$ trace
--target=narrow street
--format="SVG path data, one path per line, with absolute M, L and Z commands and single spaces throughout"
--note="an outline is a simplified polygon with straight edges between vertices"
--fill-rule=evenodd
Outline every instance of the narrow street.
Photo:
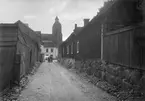
M 55 62 L 53 63 L 49 63 L 45 62 L 41 64 L 36 74 L 31 77 L 30 76 L 30 81 L 26 87 L 22 92 L 19 99 L 21 101 L 116 101 L 114 97 L 111 96 L 105 92 L 98 88 L 90 84 L 84 83 L 80 80 L 78 79 L 76 75 L 64 68 L 62 66 Z

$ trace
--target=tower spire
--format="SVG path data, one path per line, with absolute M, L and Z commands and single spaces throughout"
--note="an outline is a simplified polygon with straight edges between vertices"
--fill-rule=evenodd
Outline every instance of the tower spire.
M 57 17 L 56 15 L 55 21 L 59 21 L 58 15 Z
M 56 40 L 55 41 L 58 46 L 62 41 L 62 37 L 61 28 L 61 24 L 60 24 L 58 16 L 56 16 L 55 20 L 55 24 L 54 22 L 52 29 L 52 33 L 54 36 L 55 38 L 56 36 Z

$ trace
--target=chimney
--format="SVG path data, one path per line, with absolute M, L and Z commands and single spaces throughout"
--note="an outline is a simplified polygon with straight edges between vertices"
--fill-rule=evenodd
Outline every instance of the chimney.
M 77 28 L 77 24 L 75 24 L 75 30 Z
M 84 26 L 86 26 L 89 22 L 90 19 L 84 19 Z

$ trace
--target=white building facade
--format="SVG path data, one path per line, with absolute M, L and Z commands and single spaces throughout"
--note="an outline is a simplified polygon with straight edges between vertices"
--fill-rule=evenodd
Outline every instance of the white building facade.
M 57 59 L 58 55 L 58 48 L 54 47 L 44 47 L 42 44 L 41 49 L 41 53 L 45 55 L 43 56 L 48 56 L 48 57 L 52 55 L 54 59 Z

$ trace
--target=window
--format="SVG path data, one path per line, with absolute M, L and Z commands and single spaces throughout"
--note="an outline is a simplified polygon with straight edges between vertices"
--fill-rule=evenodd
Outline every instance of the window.
M 77 41 L 77 53 L 79 53 L 79 41 Z
M 46 52 L 48 52 L 48 49 L 46 49 Z
M 69 44 L 67 47 L 67 54 L 69 54 Z
M 53 52 L 53 49 L 51 49 L 51 52 Z
M 71 45 L 71 54 L 73 54 L 73 42 Z
M 64 46 L 63 48 L 63 56 L 64 54 Z

